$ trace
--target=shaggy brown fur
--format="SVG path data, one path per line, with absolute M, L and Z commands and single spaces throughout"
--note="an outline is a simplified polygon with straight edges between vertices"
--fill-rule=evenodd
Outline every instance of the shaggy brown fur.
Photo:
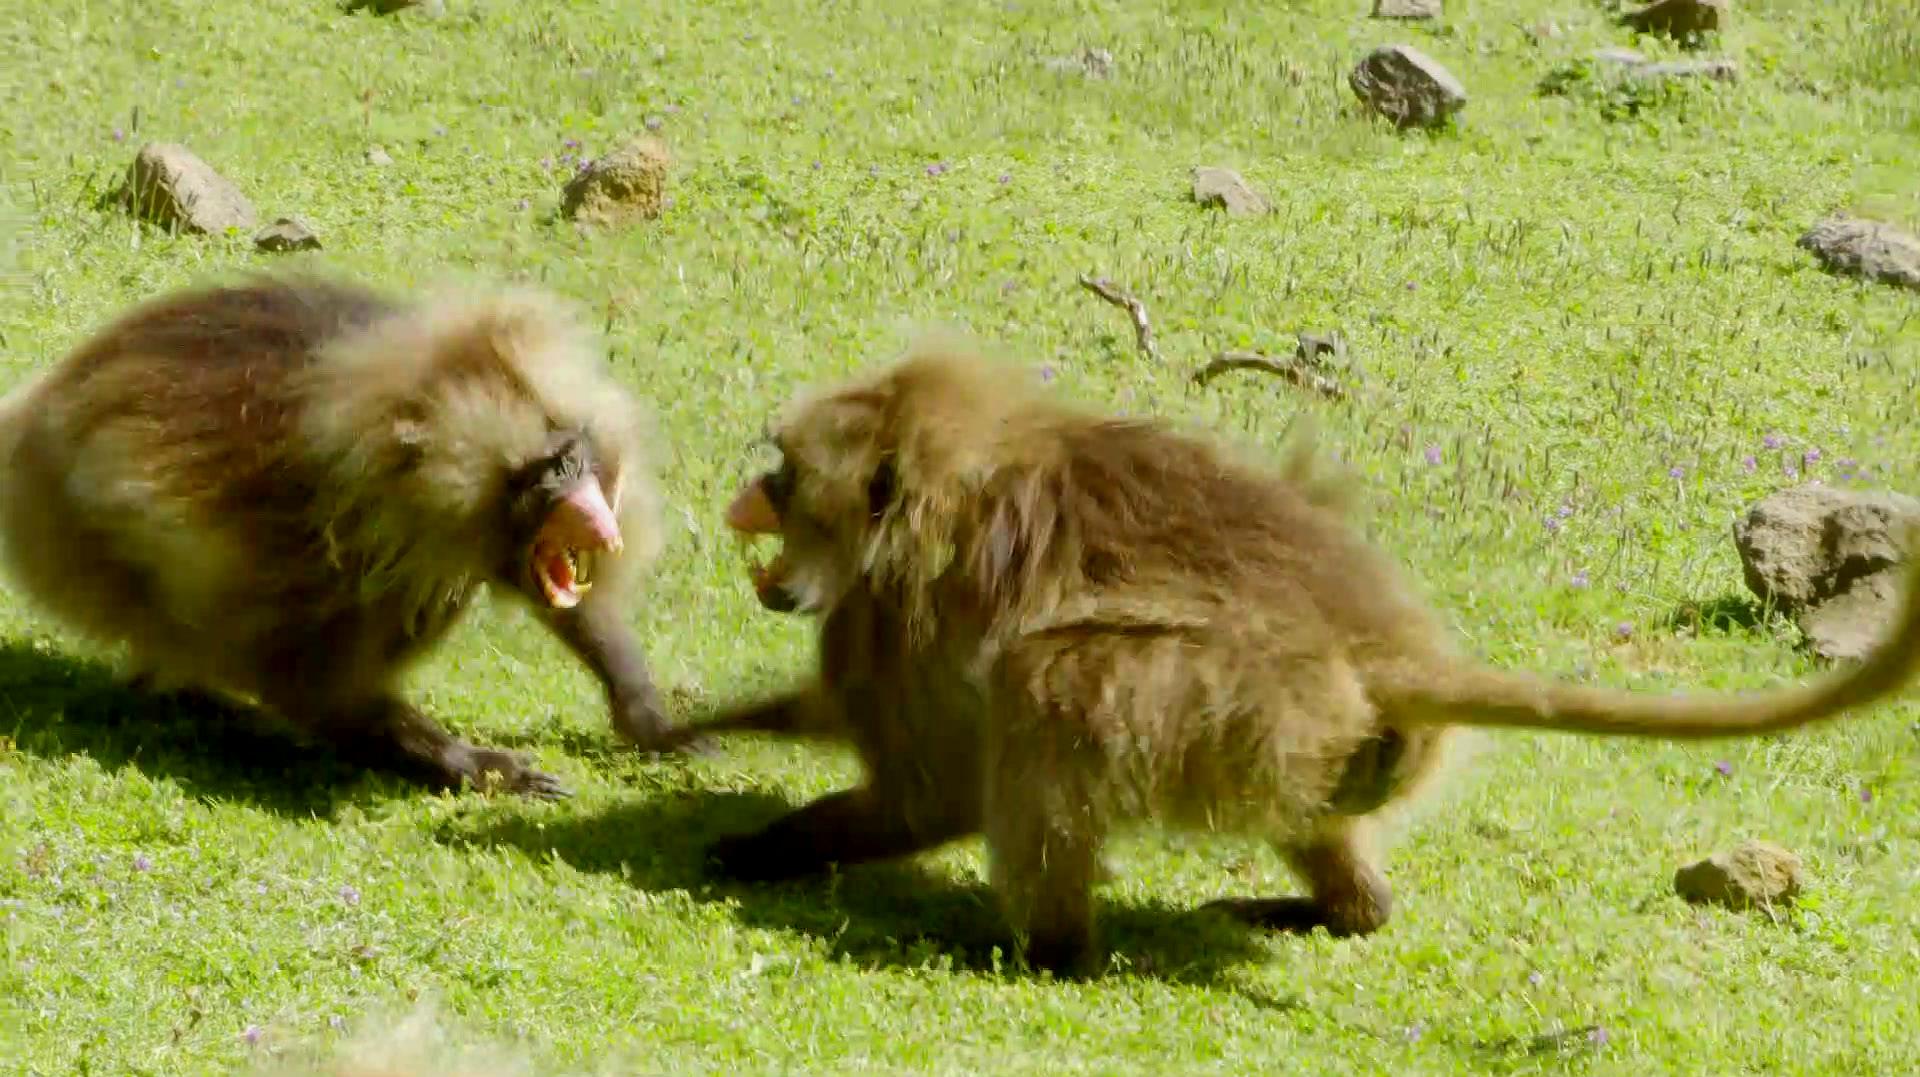
M 713 850 L 725 871 L 765 880 L 919 850 L 984 831 L 996 886 L 1034 966 L 1080 972 L 1094 954 L 1091 894 L 1101 842 L 1115 824 L 1152 817 L 1180 826 L 1253 832 L 1270 840 L 1306 882 L 1312 896 L 1219 902 L 1225 910 L 1274 929 L 1369 933 L 1387 921 L 1392 900 L 1368 833 L 1431 782 L 1461 724 L 1682 738 L 1759 734 L 1799 726 L 1884 697 L 1906 681 L 1920 655 L 1920 588 L 1911 591 L 1892 636 L 1868 663 L 1813 688 L 1754 697 L 1674 698 L 1582 687 L 1484 667 L 1465 658 L 1395 567 L 1351 526 L 1303 449 L 1276 473 L 1156 421 L 1102 417 L 1074 409 L 1002 366 L 936 347 L 793 403 L 770 431 L 783 462 L 744 488 L 727 515 L 737 532 L 780 536 L 780 555 L 752 576 L 766 607 L 822 615 L 819 680 L 811 686 L 697 725 L 686 734 L 755 730 L 848 739 L 864 760 L 865 780 Z
M 625 609 L 631 584 L 659 551 L 659 499 L 647 468 L 645 414 L 605 372 L 591 341 L 555 299 L 525 290 L 404 302 L 341 282 L 271 280 L 169 294 L 132 310 L 0 403 L 0 551 L 15 582 L 42 608 L 86 637 L 127 648 L 139 684 L 250 698 L 371 764 L 406 767 L 443 786 L 477 780 L 540 796 L 561 793 L 558 782 L 513 753 L 468 745 L 404 702 L 395 688 L 402 671 L 443 637 L 484 583 L 524 596 L 606 685 L 615 729 L 640 746 L 658 746 L 668 728 Z

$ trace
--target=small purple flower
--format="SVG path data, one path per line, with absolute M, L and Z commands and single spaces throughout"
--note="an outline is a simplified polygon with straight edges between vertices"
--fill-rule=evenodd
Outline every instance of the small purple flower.
M 1053 381 L 1056 375 L 1054 368 L 1049 364 L 1043 364 L 1040 369 L 1040 377 L 1043 383 L 1049 383 Z
M 946 162 L 938 162 L 926 166 L 926 174 L 931 177 L 936 177 L 941 175 L 948 171 L 950 167 Z
M 1756 456 L 1748 455 L 1741 460 L 1741 467 L 1744 472 L 1750 474 L 1756 470 L 1757 466 Z
M 644 126 L 650 131 L 658 131 L 663 127 L 664 121 L 661 116 L 653 115 L 645 117 Z
M 1677 480 L 1685 478 L 1685 471 L 1683 467 L 1679 465 L 1674 465 L 1668 469 L 1667 473 L 1669 477 Z
M 1595 1046 L 1604 1046 L 1608 1044 L 1610 1037 L 1608 1032 L 1605 1027 L 1598 1026 L 1591 1030 L 1589 1038 Z
M 1558 516 L 1562 519 L 1570 517 L 1575 511 L 1573 507 L 1567 503 L 1562 503 L 1556 511 Z
M 523 197 L 516 201 L 516 209 L 523 211 L 529 208 L 529 200 Z
M 1858 795 L 1860 802 L 1864 804 L 1873 802 L 1873 794 L 1871 788 L 1863 784 L 1859 789 Z
M 540 166 L 543 171 L 552 171 L 554 164 L 553 159 L 548 157 L 542 157 L 539 162 Z
M 673 195 L 668 195 L 663 198 L 662 204 L 663 209 L 672 209 L 675 204 L 675 199 Z
M 812 170 L 817 171 L 821 170 L 823 166 L 821 161 L 817 160 L 814 160 L 811 165 Z
M 1560 531 L 1562 525 L 1561 520 L 1558 516 L 1549 516 L 1543 519 L 1543 525 L 1548 533 L 1552 534 Z
M 1441 448 L 1436 445 L 1430 445 L 1425 450 L 1424 455 L 1426 462 L 1430 465 L 1439 465 L 1442 461 L 1442 455 Z
M 1788 464 L 1784 470 L 1784 474 L 1787 479 L 1796 479 L 1800 476 L 1798 469 Z
M 347 1027 L 344 1018 L 338 1015 L 329 1016 L 329 1026 L 337 1032 L 345 1033 Z
M 152 862 L 148 856 L 142 852 L 134 856 L 132 863 L 133 869 L 137 872 L 146 872 L 151 870 L 152 866 Z
M 576 139 L 570 137 L 563 140 L 563 147 L 569 150 L 574 150 L 580 147 L 580 142 Z
M 1425 1030 L 1424 1022 L 1416 1022 L 1406 1028 L 1405 1033 L 1406 1037 L 1409 1042 L 1414 1042 L 1421 1039 Z
M 360 900 L 360 892 L 351 885 L 343 885 L 339 891 L 339 896 L 346 905 L 357 905 Z
M 1590 584 L 1589 574 L 1587 569 L 1582 568 L 1573 574 L 1569 582 L 1570 586 L 1576 589 L 1586 589 Z
M 1529 984 L 1536 987 L 1541 985 L 1544 981 L 1544 977 L 1542 973 L 1536 970 L 1529 973 L 1528 978 Z
M 790 104 L 796 107 L 802 106 L 802 98 L 798 95 L 793 95 L 790 99 Z
M 1733 771 L 1733 767 L 1729 761 L 1721 760 L 1714 763 L 1714 768 L 1722 777 L 1730 777 Z
M 1631 622 L 1621 621 L 1614 626 L 1614 633 L 1616 637 L 1624 640 L 1632 636 L 1634 627 Z
M 1766 449 L 1775 450 L 1782 446 L 1783 440 L 1779 435 L 1769 433 L 1763 440 L 1763 444 Z
M 125 133 L 122 129 L 115 127 L 112 132 L 111 135 L 113 141 L 118 142 L 125 140 Z
M 240 1033 L 240 1038 L 250 1045 L 254 1045 L 258 1043 L 264 1031 L 257 1025 L 251 1023 Z
M 1807 450 L 1802 457 L 1804 464 L 1810 467 L 1821 460 L 1821 451 L 1817 448 Z
M 582 157 L 578 162 L 576 168 L 576 172 L 584 172 L 590 169 L 594 162 L 591 158 Z
M 997 182 L 1002 185 L 1010 184 L 1011 179 L 1010 173 L 1002 173 L 997 178 Z

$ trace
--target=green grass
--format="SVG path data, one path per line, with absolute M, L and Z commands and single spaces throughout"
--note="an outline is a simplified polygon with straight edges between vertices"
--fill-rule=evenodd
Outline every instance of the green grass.
M 718 516 L 765 414 L 796 385 L 884 357 L 916 326 L 957 325 L 1057 370 L 1062 391 L 1128 411 L 1167 414 L 1265 445 L 1307 413 L 1369 481 L 1370 525 L 1489 659 L 1624 685 L 1759 688 L 1811 672 L 1780 625 L 1751 622 L 1728 525 L 1810 448 L 1830 480 L 1851 457 L 1873 485 L 1920 491 L 1920 298 L 1822 273 L 1792 242 L 1815 217 L 1845 205 L 1920 224 L 1920 21 L 1900 1 L 1745 0 L 1712 52 L 1740 62 L 1742 83 L 1649 96 L 1635 112 L 1536 88 L 1555 67 L 1627 39 L 1594 0 L 1459 2 L 1431 29 L 1367 21 L 1367 0 L 1110 4 L 988 0 L 647 5 L 449 0 L 445 19 L 345 17 L 326 0 L 43 2 L 1 12 L 0 386 L 13 383 L 137 297 L 274 261 L 239 239 L 171 238 L 94 206 L 144 139 L 185 141 L 275 214 L 301 214 L 328 244 L 314 262 L 401 287 L 452 277 L 536 279 L 601 309 L 621 376 L 650 399 L 669 438 L 670 545 L 638 623 L 677 706 L 745 694 L 800 669 L 811 654 L 804 623 L 759 612 Z M 580 793 L 561 805 L 427 795 L 121 695 L 49 626 L 6 598 L 0 609 L 0 1034 L 0 1070 L 38 1074 L 222 1072 L 300 1045 L 321 1047 L 431 998 L 463 1036 L 510 1044 L 556 1067 L 631 1071 L 1887 1073 L 1912 1066 L 1920 963 L 1920 709 L 1910 703 L 1796 737 L 1709 747 L 1500 735 L 1395 850 L 1396 921 L 1370 940 L 1261 939 L 1185 911 L 1205 899 L 1292 886 L 1253 842 L 1144 834 L 1115 845 L 1105 910 L 1119 968 L 1098 983 L 1064 986 L 1001 967 L 977 844 L 807 887 L 721 887 L 702 878 L 699 845 L 850 778 L 844 757 L 744 742 L 709 760 L 647 764 L 612 752 L 596 687 L 524 619 L 485 608 L 417 679 L 419 698 L 464 734 L 529 749 Z M 570 138 L 592 155 L 654 115 L 679 158 L 671 211 L 655 225 L 594 237 L 551 222 Z M 1473 98 L 1454 131 L 1398 135 L 1357 112 L 1343 75 L 1367 48 L 1412 41 L 1461 77 Z M 1751 835 L 1798 849 L 1815 881 L 1800 909 L 1779 917 L 1688 908 L 1670 893 L 1675 866 Z M 1336 408 L 1254 373 L 1189 388 L 1187 374 L 1219 348 L 1290 349 L 1294 330 L 1336 330 L 1366 374 L 1358 400 Z M 1276 202 L 1270 218 L 1229 221 L 1186 200 L 1188 168 L 1235 166 Z M 1165 358 L 1147 362 L 1120 314 L 1076 287 L 1078 273 L 1108 274 L 1147 301 Z M 1045 57 L 1111 48 L 1110 81 L 1048 72 Z

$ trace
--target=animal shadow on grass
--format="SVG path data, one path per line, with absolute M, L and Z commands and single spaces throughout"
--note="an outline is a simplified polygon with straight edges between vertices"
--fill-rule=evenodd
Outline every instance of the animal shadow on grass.
M 255 712 L 195 694 L 157 695 L 133 689 L 105 663 L 55 650 L 44 651 L 19 640 L 0 643 L 0 732 L 12 737 L 20 751 L 47 759 L 87 756 L 109 771 L 132 767 L 149 776 L 174 781 L 192 795 L 248 803 L 288 817 L 330 816 L 344 794 L 368 781 L 401 782 L 348 765 L 323 747 L 309 747 Z
M 993 893 L 982 883 L 964 884 L 906 860 L 858 865 L 819 878 L 770 884 L 735 883 L 710 873 L 705 848 L 717 838 L 761 826 L 793 805 L 767 793 L 698 790 L 660 793 L 596 815 L 558 819 L 544 812 L 536 819 L 507 811 L 443 822 L 439 839 L 451 845 L 517 848 L 538 862 L 554 856 L 578 870 L 619 875 L 646 891 L 683 890 L 702 902 L 733 902 L 736 919 L 746 926 L 799 933 L 824 942 L 832 955 L 868 968 L 948 967 L 975 972 L 1018 969 Z M 1099 914 L 1104 945 L 1121 960 L 1109 969 L 1108 976 L 1144 976 L 1182 984 L 1217 985 L 1232 966 L 1267 956 L 1258 935 L 1217 914 L 1157 902 L 1135 904 L 1101 895 Z M 1294 1003 L 1234 986 L 1234 990 L 1269 1008 L 1290 1009 Z

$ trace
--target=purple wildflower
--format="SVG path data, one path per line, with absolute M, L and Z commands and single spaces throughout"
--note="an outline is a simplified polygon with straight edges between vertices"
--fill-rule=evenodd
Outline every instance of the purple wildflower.
M 1010 174 L 1006 173 L 1001 173 L 997 178 L 997 182 L 1003 185 L 1009 184 L 1011 180 Z
M 569 150 L 574 150 L 580 147 L 580 142 L 576 139 L 570 137 L 563 140 L 563 147 Z
M 1730 777 L 1733 771 L 1730 761 L 1722 760 L 1714 763 L 1714 768 L 1718 773 L 1724 777 Z
M 1810 466 L 1821 460 L 1821 451 L 1817 448 L 1813 448 L 1806 451 L 1802 458 L 1805 465 Z
M 1769 433 L 1763 440 L 1763 444 L 1766 449 L 1775 450 L 1782 446 L 1783 440 L 1779 435 Z
M 1757 461 L 1754 455 L 1746 455 L 1741 462 L 1741 467 L 1743 472 L 1751 474 L 1757 469 Z
M 1040 369 L 1040 377 L 1043 382 L 1049 382 L 1053 381 L 1056 375 L 1054 368 L 1049 364 L 1043 364 Z
M 1787 479 L 1796 479 L 1800 476 L 1798 469 L 1788 464 L 1784 470 L 1784 474 Z
M 1543 974 L 1537 970 L 1529 973 L 1528 978 L 1529 985 L 1538 986 L 1542 984 L 1544 980 Z
M 111 136 L 113 141 L 118 142 L 125 140 L 125 131 L 117 127 L 112 130 Z
M 1606 1028 L 1602 1026 L 1596 1026 L 1590 1033 L 1589 1037 L 1592 1043 L 1597 1046 L 1605 1046 L 1609 1041 L 1610 1037 Z
M 823 167 L 822 162 L 818 160 L 814 160 L 811 165 L 812 170 L 818 171 Z
M 1590 582 L 1588 570 L 1583 568 L 1575 572 L 1570 579 L 1569 583 L 1572 588 L 1579 589 L 1586 589 L 1590 584 Z
M 347 1027 L 345 1019 L 338 1015 L 329 1016 L 329 1025 L 337 1032 L 345 1032 Z
M 1872 802 L 1873 797 L 1873 793 L 1870 787 L 1863 785 L 1859 788 L 1859 801 L 1864 804 Z
M 262 1036 L 263 1030 L 257 1024 L 249 1024 L 242 1032 L 240 1036 L 244 1041 L 250 1045 L 257 1044 Z
M 1424 1033 L 1425 1027 L 1423 1022 L 1416 1022 L 1409 1026 L 1405 1030 L 1406 1038 L 1411 1042 L 1420 1040 Z
M 357 889 L 351 885 L 343 885 L 339 891 L 339 895 L 342 901 L 348 905 L 357 905 L 360 899 L 360 893 Z
M 1549 534 L 1556 533 L 1561 529 L 1561 519 L 1556 516 L 1549 516 L 1544 518 L 1543 525 Z
M 516 209 L 524 211 L 529 207 L 529 200 L 523 197 L 518 200 L 516 204 Z
M 943 174 L 949 170 L 950 166 L 945 162 L 938 162 L 926 166 L 926 174 L 931 177 L 936 177 Z
M 1679 465 L 1674 465 L 1668 469 L 1668 473 L 1669 477 L 1677 480 L 1685 478 L 1685 471 L 1683 467 Z
M 1430 465 L 1439 465 L 1442 461 L 1442 455 L 1441 448 L 1436 445 L 1430 445 L 1425 450 L 1424 455 L 1426 462 Z
M 552 158 L 544 157 L 540 159 L 540 166 L 543 171 L 552 171 L 554 164 Z
M 133 869 L 137 872 L 146 872 L 151 870 L 152 866 L 152 862 L 148 856 L 142 852 L 134 856 L 132 863 Z
M 659 131 L 665 122 L 661 116 L 653 115 L 648 115 L 644 121 L 644 126 L 650 131 Z
M 1621 639 L 1626 639 L 1631 637 L 1633 633 L 1633 626 L 1631 622 L 1621 621 L 1614 626 L 1614 634 Z
M 1570 517 L 1575 511 L 1573 507 L 1567 503 L 1562 503 L 1557 510 L 1557 515 L 1563 519 Z

